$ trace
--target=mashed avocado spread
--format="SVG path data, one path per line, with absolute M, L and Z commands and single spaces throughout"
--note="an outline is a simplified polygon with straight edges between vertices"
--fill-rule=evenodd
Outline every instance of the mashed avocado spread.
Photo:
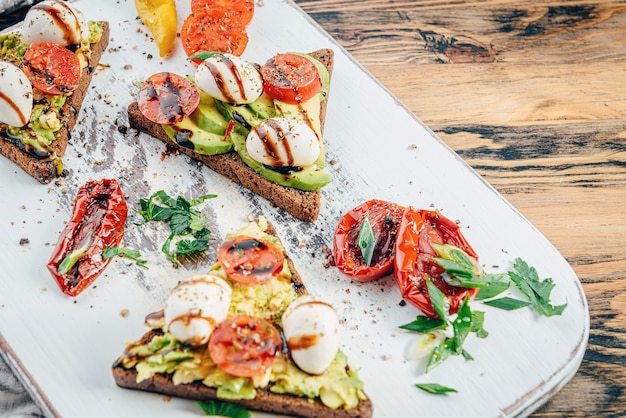
M 278 394 L 289 394 L 309 398 L 318 398 L 327 406 L 334 409 L 340 408 L 349 409 L 357 407 L 360 400 L 365 398 L 362 388 L 363 384 L 356 371 L 348 368 L 346 355 L 339 350 L 328 369 L 321 375 L 309 375 L 298 368 L 287 353 L 281 353 L 268 371 L 262 375 L 251 378 L 232 376 L 217 367 L 210 357 L 207 346 L 197 347 L 186 346 L 174 338 L 170 333 L 164 331 L 154 336 L 149 343 L 128 342 L 121 360 L 125 368 L 136 368 L 138 382 L 151 378 L 154 374 L 161 373 L 171 374 L 174 385 L 199 381 L 208 386 L 217 388 L 217 397 L 224 399 L 254 399 L 256 395 L 256 388 L 262 388 Z M 257 285 L 240 285 L 229 280 L 217 262 L 211 273 L 217 273 L 231 283 L 233 292 L 229 316 L 243 313 L 279 323 L 282 314 L 289 304 L 298 297 L 291 283 L 291 274 L 286 263 L 280 276 L 265 283 Z M 280 246 L 276 237 L 264 233 L 263 220 L 260 225 L 252 222 L 236 234 L 265 239 Z M 153 329 L 162 329 L 165 325 L 162 321 L 152 322 Z
M 0 128 L 5 128 L 4 138 L 12 142 L 24 151 L 44 161 L 54 161 L 57 166 L 57 171 L 59 175 L 63 168 L 62 163 L 51 146 L 52 142 L 56 139 L 55 135 L 67 121 L 65 114 L 68 110 L 64 108 L 68 95 L 64 94 L 56 95 L 49 95 L 34 91 L 34 103 L 29 122 L 25 127 L 16 127 L 0 124 Z M 0 60 L 9 61 L 19 66 L 25 54 L 29 47 L 15 34 L 0 35 Z M 85 39 L 76 51 L 83 69 L 87 66 L 88 60 L 84 57 L 89 55 L 91 44 L 97 43 L 103 34 L 104 28 L 100 22 L 89 21 L 89 37 Z

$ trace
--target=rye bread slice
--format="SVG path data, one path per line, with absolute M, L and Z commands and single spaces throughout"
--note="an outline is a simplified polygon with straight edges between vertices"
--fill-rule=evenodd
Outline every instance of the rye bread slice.
M 91 46 L 91 53 L 87 66 L 82 72 L 78 88 L 71 93 L 62 109 L 62 117 L 66 120 L 60 130 L 55 133 L 56 139 L 51 145 L 58 158 L 62 158 L 66 150 L 71 133 L 76 123 L 81 107 L 90 84 L 96 67 L 109 42 L 109 23 L 103 20 L 103 32 L 99 41 Z M 38 159 L 22 150 L 16 145 L 2 137 L 2 131 L 0 127 L 0 153 L 15 163 L 42 184 L 47 184 L 57 177 L 57 165 L 52 161 L 46 161 Z
M 181 152 L 194 159 L 203 163 L 216 172 L 239 184 L 283 209 L 298 219 L 308 222 L 314 222 L 319 215 L 321 207 L 321 191 L 305 191 L 276 184 L 266 179 L 245 164 L 236 152 L 210 156 L 198 154 L 188 148 L 180 146 L 170 139 L 161 126 L 145 118 L 139 109 L 137 102 L 132 102 L 128 108 L 129 126 L 165 142 L 171 149 Z M 334 59 L 334 52 L 330 49 L 321 49 L 308 54 L 323 63 L 331 75 Z M 321 104 L 320 117 L 321 125 L 323 130 L 328 99 L 328 95 Z
M 316 418 L 368 418 L 373 416 L 373 405 L 369 397 L 360 400 L 358 406 L 352 409 L 333 409 L 324 405 L 319 398 L 311 399 L 292 395 L 278 394 L 262 388 L 257 388 L 255 400 L 225 400 L 230 402 L 238 404 L 248 409 L 278 414 Z M 200 401 L 205 400 L 219 400 L 216 389 L 197 382 L 175 385 L 172 381 L 171 376 L 163 373 L 157 374 L 137 384 L 137 371 L 133 369 L 125 369 L 121 357 L 112 364 L 112 373 L 116 384 L 124 388 L 149 392 Z M 307 294 L 301 278 L 288 254 L 284 254 L 292 274 L 292 282 L 297 294 L 301 296 Z M 148 330 L 138 342 L 145 343 L 151 341 L 154 336 L 162 334 L 162 330 Z M 267 233 L 276 236 L 276 231 L 272 224 L 268 222 Z

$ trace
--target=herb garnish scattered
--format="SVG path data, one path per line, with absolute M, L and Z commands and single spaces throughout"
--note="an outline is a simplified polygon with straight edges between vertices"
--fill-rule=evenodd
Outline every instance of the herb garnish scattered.
M 137 250 L 129 248 L 123 247 L 111 247 L 113 248 L 108 248 L 103 251 L 103 259 L 109 259 L 119 255 L 120 256 L 133 260 L 138 266 L 146 268 L 147 260 L 141 259 L 141 253 Z
M 449 245 L 432 244 L 440 257 L 432 259 L 447 272 L 451 280 L 448 284 L 469 287 L 480 287 L 475 298 L 490 306 L 508 310 L 518 309 L 529 306 L 543 316 L 561 315 L 568 304 L 553 306 L 550 301 L 550 295 L 555 285 L 551 277 L 541 281 L 536 270 L 519 257 L 515 260 L 513 270 L 502 274 L 480 274 L 478 267 L 460 248 Z M 441 319 L 436 319 L 420 316 L 410 323 L 400 326 L 401 329 L 426 334 L 438 330 L 444 330 L 452 327 L 453 335 L 444 339 L 433 351 L 426 366 L 426 373 L 442 363 L 451 355 L 460 355 L 469 360 L 474 359 L 463 347 L 466 338 L 473 331 L 478 338 L 486 338 L 489 334 L 484 328 L 484 311 L 471 311 L 469 305 L 469 297 L 464 300 L 455 316 L 451 319 L 449 313 L 449 300 L 426 276 L 425 280 L 433 309 Z M 440 394 L 457 391 L 434 383 L 422 383 L 415 386 L 430 393 Z M 506 296 L 495 298 L 509 289 L 511 282 L 525 296 L 526 300 Z M 467 281 L 471 284 L 460 284 Z
M 444 386 L 434 383 L 425 383 L 419 384 L 419 383 L 415 385 L 415 386 L 429 393 L 434 394 L 438 394 L 443 395 L 447 393 L 454 392 L 458 392 L 457 390 L 449 387 Z
M 227 417 L 232 418 L 251 418 L 251 412 L 240 405 L 231 403 L 212 400 L 207 400 L 205 401 L 198 401 L 196 403 L 206 415 Z
M 140 199 L 140 208 L 139 213 L 146 222 L 153 221 L 169 222 L 171 232 L 161 248 L 163 253 L 167 255 L 174 264 L 178 256 L 185 256 L 208 250 L 211 231 L 206 226 L 206 216 L 193 208 L 208 199 L 217 197 L 213 194 L 207 194 L 190 201 L 181 196 L 173 198 L 162 190 L 156 192 L 147 199 Z M 189 236 L 193 239 L 182 239 L 177 242 L 173 251 L 171 247 L 172 241 L 176 236 Z

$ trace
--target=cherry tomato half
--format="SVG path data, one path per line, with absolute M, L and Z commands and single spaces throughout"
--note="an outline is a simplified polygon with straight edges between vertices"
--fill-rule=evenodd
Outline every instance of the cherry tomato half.
M 295 104 L 308 100 L 317 94 L 321 91 L 322 85 L 319 73 L 313 62 L 301 55 L 287 53 L 277 55 L 269 59 L 261 69 L 264 81 L 264 91 L 272 98 L 286 103 Z
M 394 203 L 374 199 L 361 204 L 345 214 L 340 221 L 334 234 L 334 254 L 335 264 L 342 273 L 357 281 L 365 282 L 377 279 L 390 273 L 393 269 L 394 248 L 397 230 L 403 213 L 403 208 Z M 367 266 L 357 241 L 366 214 L 369 218 L 375 238 L 375 245 L 371 263 Z
M 78 57 L 68 49 L 52 42 L 33 43 L 26 52 L 23 59 L 22 69 L 35 88 L 45 93 L 54 95 L 70 93 L 78 87 L 81 74 L 81 66 Z
M 429 278 L 432 282 L 448 299 L 450 303 L 450 314 L 456 313 L 460 305 L 467 295 L 472 297 L 478 292 L 478 288 L 468 288 L 449 285 L 443 278 L 444 269 L 434 262 L 431 258 L 439 256 L 430 243 L 448 244 L 453 245 L 461 249 L 474 259 L 478 261 L 478 256 L 463 236 L 458 225 L 441 214 L 435 211 L 419 210 L 409 207 L 404 211 L 396 239 L 395 269 L 394 276 L 400 288 L 403 298 L 418 308 L 427 316 L 433 318 L 439 318 L 432 306 L 427 288 L 425 277 Z
M 145 81 L 139 93 L 138 100 L 139 109 L 146 118 L 156 123 L 165 124 L 172 124 L 180 121 L 193 112 L 198 106 L 200 99 L 200 95 L 198 89 L 192 82 L 181 76 L 173 73 L 165 72 L 161 72 L 152 75 Z
M 247 33 L 242 25 L 227 21 L 225 18 L 221 19 L 217 19 L 213 16 L 202 11 L 200 12 L 193 12 L 184 20 L 181 30 L 181 42 L 184 50 L 188 57 L 200 52 L 225 52 L 240 56 L 244 51 L 248 42 L 248 37 Z
M 216 19 L 223 19 L 227 22 L 233 22 L 233 24 L 238 24 L 242 27 L 247 27 L 253 18 L 254 10 L 254 0 L 191 0 L 191 10 L 195 13 L 206 13 L 215 18 Z
M 259 375 L 271 367 L 282 347 L 282 343 L 279 332 L 274 325 L 262 319 L 245 315 L 238 315 L 227 319 L 219 324 L 211 335 L 209 342 L 209 353 L 214 362 L 223 370 L 231 375 L 243 377 L 251 377 Z
M 246 284 L 257 284 L 265 282 L 275 277 L 282 271 L 284 264 L 284 254 L 277 246 L 269 242 L 255 238 L 246 236 L 236 236 L 225 241 L 218 250 L 218 261 L 230 279 L 239 283 Z

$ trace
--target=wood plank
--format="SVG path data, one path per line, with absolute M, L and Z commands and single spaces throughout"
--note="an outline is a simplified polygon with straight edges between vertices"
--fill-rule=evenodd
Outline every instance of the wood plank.
M 301 0 L 297 3 L 306 11 L 404 104 L 547 236 L 572 265 L 581 280 L 588 299 L 592 327 L 587 352 L 577 376 L 532 416 L 553 417 L 622 416 L 626 406 L 626 370 L 623 359 L 626 336 L 626 147 L 626 3 L 622 1 L 515 1 L 511 0 L 477 1 Z

